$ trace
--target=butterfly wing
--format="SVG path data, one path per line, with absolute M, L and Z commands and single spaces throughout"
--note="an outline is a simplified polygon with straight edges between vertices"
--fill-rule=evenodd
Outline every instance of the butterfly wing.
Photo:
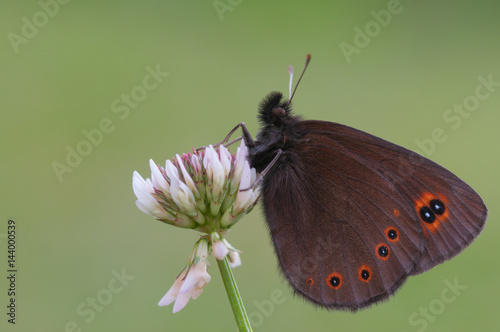
M 478 235 L 486 219 L 486 208 L 477 194 L 461 180 L 440 166 L 406 149 L 350 127 L 323 121 L 301 121 L 286 129 L 296 134 L 300 133 L 300 143 L 287 146 L 280 158 L 264 177 L 263 188 L 264 209 L 280 265 L 286 277 L 297 292 L 313 302 L 326 307 L 356 309 L 364 307 L 385 298 L 396 290 L 409 275 L 424 271 L 457 254 Z

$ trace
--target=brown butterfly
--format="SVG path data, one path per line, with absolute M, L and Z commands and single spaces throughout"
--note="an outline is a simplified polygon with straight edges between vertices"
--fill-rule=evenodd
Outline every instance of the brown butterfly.
M 487 216 L 487 208 L 478 194 L 454 174 L 430 160 L 404 148 L 354 128 L 326 121 L 306 120 L 292 114 L 291 100 L 299 83 L 286 101 L 280 92 L 271 92 L 260 104 L 259 117 L 262 127 L 255 142 L 242 122 L 228 136 L 241 126 L 243 138 L 249 150 L 249 162 L 261 175 L 261 189 L 265 215 L 282 272 L 294 290 L 305 298 L 323 307 L 356 310 L 384 299 L 395 292 L 409 276 L 419 274 L 457 255 L 473 241 L 483 229 Z M 310 59 L 309 54 L 299 82 Z

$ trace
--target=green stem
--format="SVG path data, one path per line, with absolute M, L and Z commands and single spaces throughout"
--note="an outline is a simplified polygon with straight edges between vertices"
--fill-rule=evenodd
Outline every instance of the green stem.
M 222 278 L 230 303 L 238 328 L 240 332 L 251 332 L 252 330 L 243 302 L 240 295 L 235 281 L 230 267 L 226 257 L 225 256 L 224 260 L 217 260 L 217 261 Z

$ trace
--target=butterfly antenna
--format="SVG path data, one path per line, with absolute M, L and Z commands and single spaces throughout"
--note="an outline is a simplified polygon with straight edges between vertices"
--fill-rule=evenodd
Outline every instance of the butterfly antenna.
M 311 55 L 307 53 L 305 65 L 301 74 L 297 82 L 293 91 L 293 93 L 291 93 L 289 100 L 286 106 L 289 106 L 295 93 L 300 82 L 311 59 Z M 290 77 L 290 90 L 291 92 L 291 88 L 293 73 L 293 68 L 289 67 Z M 291 72 L 290 70 L 291 68 Z

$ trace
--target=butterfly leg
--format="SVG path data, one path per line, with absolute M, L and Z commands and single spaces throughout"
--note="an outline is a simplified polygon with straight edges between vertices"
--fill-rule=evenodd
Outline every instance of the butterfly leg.
M 214 147 L 214 148 L 220 145 L 228 146 L 242 139 L 244 139 L 245 143 L 248 147 L 254 147 L 255 143 L 244 122 L 241 122 L 232 129 L 224 139 L 220 142 L 212 146 Z M 230 137 L 240 128 L 241 128 L 243 133 L 243 136 L 237 138 L 230 141 L 229 142 Z M 196 149 L 197 151 L 207 148 L 205 147 L 201 147 Z
M 217 146 L 221 144 L 229 145 L 242 139 L 243 138 L 247 147 L 254 147 L 255 143 L 244 122 L 241 122 L 232 129 L 223 141 L 222 141 L 215 146 Z M 243 135 L 243 136 L 229 142 L 230 137 L 234 134 L 234 132 L 238 130 L 240 128 L 241 128 Z
M 241 136 L 239 137 L 234 139 L 228 142 L 223 144 L 224 147 L 227 147 L 241 140 L 242 138 L 243 140 L 243 136 Z M 215 146 L 217 146 L 223 143 L 220 143 Z

